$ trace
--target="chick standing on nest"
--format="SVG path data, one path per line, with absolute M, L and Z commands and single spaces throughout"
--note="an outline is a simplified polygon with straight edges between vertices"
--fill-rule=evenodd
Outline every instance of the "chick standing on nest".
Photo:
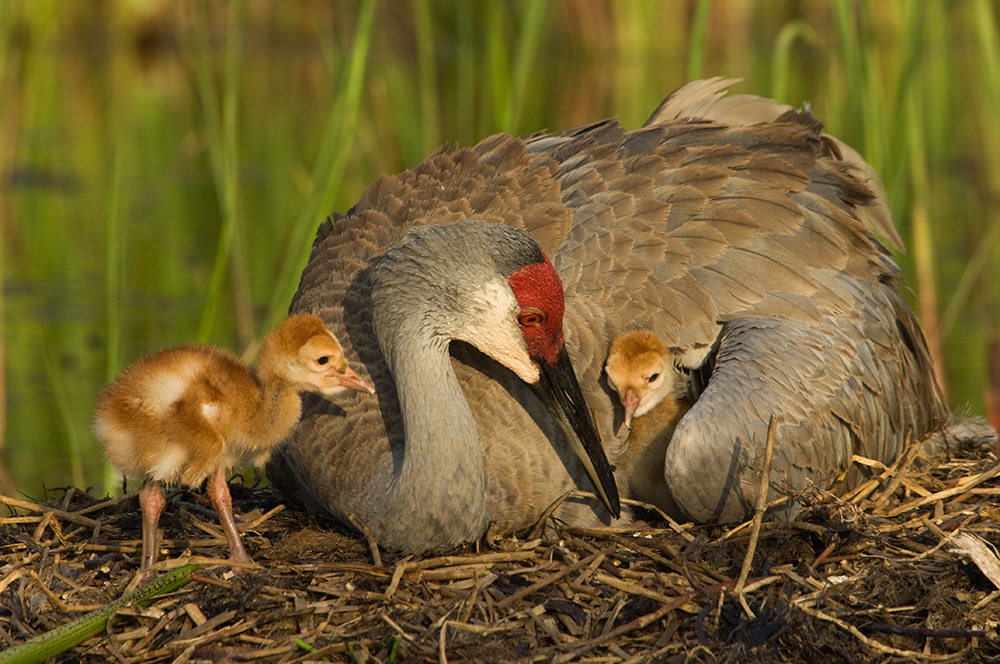
M 677 422 L 690 409 L 690 404 L 685 398 L 686 384 L 674 365 L 672 354 L 655 334 L 646 329 L 624 334 L 615 339 L 611 346 L 605 368 L 610 386 L 616 390 L 624 407 L 624 422 L 628 431 L 622 452 L 615 462 L 618 477 L 629 486 L 621 487 L 624 493 L 635 499 L 652 504 L 669 514 L 675 514 L 677 509 L 664 479 L 664 460 L 667 447 Z
M 143 570 L 155 563 L 158 551 L 158 520 L 165 504 L 163 483 L 176 481 L 195 488 L 208 478 L 207 492 L 217 511 L 234 561 L 252 562 L 244 547 L 233 518 L 232 506 L 225 470 L 247 460 L 260 467 L 297 422 L 301 412 L 300 391 L 315 392 L 330 396 L 350 389 L 372 394 L 375 390 L 348 366 L 339 343 L 319 318 L 310 314 L 298 314 L 283 321 L 264 340 L 256 372 L 243 365 L 233 354 L 215 347 L 191 345 L 167 349 L 139 360 L 120 375 L 99 397 L 94 429 L 110 461 L 127 475 L 144 477 L 146 482 L 139 494 L 143 525 Z

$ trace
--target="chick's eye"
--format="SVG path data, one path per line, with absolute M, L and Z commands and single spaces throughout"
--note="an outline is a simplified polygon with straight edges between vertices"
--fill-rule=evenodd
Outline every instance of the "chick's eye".
M 326 365 L 329 361 L 329 356 L 320 356 L 320 357 L 316 359 L 317 365 L 318 364 L 322 366 Z
M 545 313 L 539 309 L 533 308 L 525 308 L 519 313 L 517 318 L 518 322 L 521 327 L 538 327 L 545 323 L 546 317 Z
M 659 378 L 660 374 L 658 373 L 654 373 L 649 376 L 648 380 L 649 384 L 654 382 Z

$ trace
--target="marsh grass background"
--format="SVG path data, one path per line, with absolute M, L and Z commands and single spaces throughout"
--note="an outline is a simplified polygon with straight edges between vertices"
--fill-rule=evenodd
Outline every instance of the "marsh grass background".
M 8 0 L 0 3 L 0 358 L 1 490 L 44 498 L 44 489 L 71 484 L 99 493 L 120 491 L 120 478 L 106 465 L 89 428 L 96 393 L 133 358 L 168 344 L 205 340 L 254 355 L 255 342 L 285 313 L 317 224 L 332 210 L 347 210 L 374 177 L 413 166 L 444 141 L 470 145 L 492 133 L 563 129 L 611 116 L 637 128 L 668 92 L 694 78 L 717 75 L 744 79 L 735 91 L 767 95 L 797 106 L 806 101 L 831 132 L 859 149 L 882 176 L 908 252 L 899 256 L 953 405 L 1000 419 L 1000 342 L 997 332 L 1000 207 L 1000 7 L 991 0 L 850 2 L 846 0 L 616 2 L 612 0 L 339 2 L 259 0 L 243 2 Z

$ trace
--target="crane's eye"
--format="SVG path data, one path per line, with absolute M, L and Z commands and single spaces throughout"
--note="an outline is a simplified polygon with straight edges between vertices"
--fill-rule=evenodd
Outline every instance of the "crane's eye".
M 521 327 L 537 327 L 543 325 L 546 319 L 545 313 L 539 309 L 530 307 L 521 310 L 517 317 L 518 322 Z
M 317 365 L 318 364 L 322 366 L 326 365 L 329 361 L 329 356 L 320 356 L 320 357 L 316 359 Z
M 660 374 L 658 373 L 654 373 L 649 376 L 648 380 L 649 384 L 654 382 L 659 378 Z

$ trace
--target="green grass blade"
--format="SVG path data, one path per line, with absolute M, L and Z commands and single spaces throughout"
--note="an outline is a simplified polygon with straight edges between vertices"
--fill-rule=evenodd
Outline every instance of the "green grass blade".
M 45 371 L 58 414 L 63 426 L 67 447 L 67 458 L 71 480 L 74 486 L 85 487 L 86 483 L 83 471 L 83 442 L 78 430 L 79 422 L 75 416 L 67 385 L 71 384 L 60 370 L 49 344 L 43 342 L 42 355 Z
M 417 41 L 417 65 L 419 76 L 419 93 L 423 152 L 427 153 L 434 149 L 441 141 L 439 93 L 435 68 L 435 32 L 430 0 L 414 0 L 413 8 L 414 24 Z
M 490 117 L 487 133 L 502 130 L 511 105 L 511 80 L 509 66 L 510 55 L 505 36 L 507 15 L 505 3 L 487 3 L 485 10 L 488 72 L 490 95 L 488 104 L 483 108 L 484 117 Z
M 225 278 L 235 263 L 234 286 L 238 326 L 244 343 L 252 336 L 252 323 L 246 320 L 250 309 L 248 283 L 240 238 L 242 222 L 240 213 L 239 190 L 238 104 L 241 71 L 239 65 L 242 48 L 242 3 L 229 3 L 227 22 L 222 100 L 216 89 L 212 64 L 212 43 L 208 27 L 208 18 L 196 9 L 192 14 L 197 36 L 196 74 L 200 101 L 205 121 L 205 134 L 222 217 L 222 222 L 198 334 L 199 341 L 207 341 L 212 338 L 222 300 L 226 295 Z
M 772 57 L 772 79 L 771 98 L 781 101 L 788 101 L 790 74 L 790 66 L 792 62 L 791 50 L 796 41 L 800 40 L 809 46 L 818 47 L 822 46 L 822 41 L 818 33 L 807 23 L 801 20 L 795 20 L 785 24 L 779 32 L 775 40 L 774 51 Z
M 536 65 L 538 51 L 540 46 L 542 30 L 548 7 L 548 0 L 527 0 L 518 31 L 519 36 L 514 59 L 511 91 L 500 126 L 503 130 L 513 133 L 520 133 L 524 131 L 520 125 L 524 108 L 524 99 L 528 94 L 529 78 Z
M 375 0 L 367 0 L 361 4 L 353 46 L 349 57 L 346 81 L 341 91 L 342 102 L 330 117 L 330 130 L 325 137 L 320 156 L 311 174 L 311 182 L 321 184 L 313 188 L 291 230 L 288 248 L 281 264 L 269 304 L 266 329 L 270 329 L 286 315 L 289 303 L 297 286 L 299 274 L 307 261 L 311 248 L 310 238 L 314 233 L 321 219 L 331 212 L 350 153 L 353 148 L 353 136 L 361 109 L 361 99 L 372 35 Z
M 842 120 L 842 124 L 861 128 L 861 144 L 858 149 L 877 172 L 881 172 L 883 164 L 879 138 L 881 130 L 877 97 L 877 84 L 868 66 L 865 36 L 861 32 L 861 20 L 856 5 L 846 0 L 836 0 L 834 4 L 834 17 L 840 42 L 848 93 L 846 99 L 848 103 L 846 109 L 848 116 Z
M 707 39 L 708 20 L 713 0 L 699 0 L 695 5 L 695 11 L 692 23 L 688 60 L 687 77 L 689 81 L 702 78 Z
M 157 596 L 170 592 L 184 586 L 190 581 L 192 573 L 198 569 L 198 565 L 189 564 L 175 569 L 102 607 L 86 614 L 74 620 L 35 637 L 26 642 L 0 652 L 0 664 L 36 664 L 52 658 L 98 634 L 105 629 L 109 620 L 116 612 L 132 603 L 144 606 Z
M 105 382 L 111 382 L 119 372 L 122 353 L 123 308 L 122 287 L 125 279 L 124 270 L 125 226 L 122 222 L 121 205 L 122 179 L 122 148 L 119 144 L 120 138 L 113 139 L 110 182 L 106 220 L 105 259 L 105 321 L 106 341 Z M 118 480 L 119 475 L 114 466 L 105 460 L 102 482 L 105 492 L 110 492 Z

